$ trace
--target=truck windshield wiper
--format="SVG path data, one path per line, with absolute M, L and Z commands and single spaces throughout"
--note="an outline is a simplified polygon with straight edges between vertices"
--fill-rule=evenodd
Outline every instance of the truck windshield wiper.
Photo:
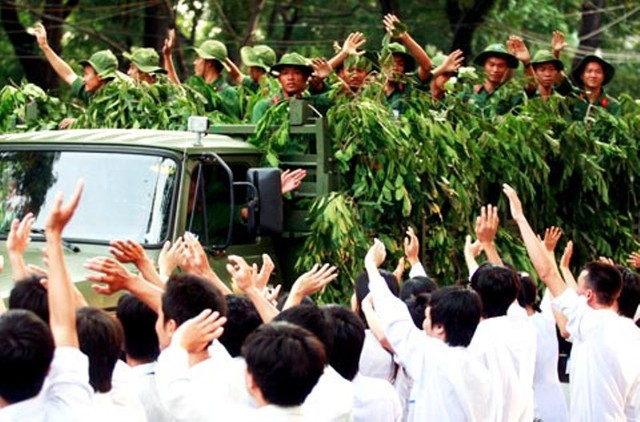
M 71 252 L 78 253 L 80 252 L 80 248 L 76 245 L 63 238 L 62 241 L 62 245 Z M 30 233 L 38 234 L 44 236 L 45 236 L 45 231 L 44 229 L 36 228 L 32 228 Z

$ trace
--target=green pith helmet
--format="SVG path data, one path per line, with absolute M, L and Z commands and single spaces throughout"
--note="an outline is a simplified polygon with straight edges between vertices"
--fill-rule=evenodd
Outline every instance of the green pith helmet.
M 561 60 L 556 59 L 552 52 L 548 50 L 540 50 L 532 57 L 531 63 L 534 68 L 539 65 L 547 63 L 555 64 L 554 65 L 559 72 L 565 68 Z
M 278 63 L 271 67 L 271 72 L 279 72 L 285 67 L 296 67 L 302 69 L 306 73 L 310 75 L 313 71 L 313 68 L 309 64 L 309 60 L 303 56 L 299 54 L 294 52 L 295 53 L 287 53 L 283 55 L 280 59 Z
M 132 53 L 126 52 L 122 55 L 133 64 L 142 72 L 152 74 L 162 74 L 166 73 L 166 70 L 158 66 L 160 58 L 157 52 L 151 48 L 138 48 L 132 49 Z
M 475 64 L 482 67 L 487 59 L 491 57 L 497 57 L 505 59 L 509 68 L 513 68 L 514 69 L 518 67 L 518 59 L 514 55 L 510 54 L 507 50 L 502 44 L 496 43 L 497 44 L 492 44 L 485 48 L 474 60 Z
M 79 63 L 83 66 L 91 66 L 99 77 L 104 80 L 113 79 L 116 75 L 115 73 L 118 66 L 118 61 L 115 55 L 109 50 L 102 50 L 93 54 L 88 60 L 84 60 Z
M 577 85 L 583 86 L 583 83 L 581 77 L 587 64 L 591 62 L 596 62 L 600 64 L 602 68 L 604 75 L 604 79 L 602 83 L 603 86 L 607 84 L 614 77 L 615 73 L 615 68 L 609 63 L 599 56 L 594 54 L 585 56 L 576 68 L 572 72 L 572 78 Z
M 199 57 L 206 60 L 215 60 L 222 64 L 222 65 L 228 71 L 228 67 L 226 61 L 228 54 L 226 46 L 222 42 L 215 40 L 207 40 L 198 47 L 194 49 Z
M 405 61 L 405 73 L 408 73 L 414 71 L 416 67 L 415 59 L 411 55 L 407 53 L 407 50 L 405 46 L 397 42 L 393 42 L 388 45 L 389 52 L 393 55 L 398 55 L 404 57 Z
M 240 52 L 243 64 L 248 67 L 258 67 L 263 69 L 268 72 L 272 66 L 274 66 L 276 62 L 276 52 L 267 45 L 257 45 L 253 47 L 245 46 L 241 48 Z

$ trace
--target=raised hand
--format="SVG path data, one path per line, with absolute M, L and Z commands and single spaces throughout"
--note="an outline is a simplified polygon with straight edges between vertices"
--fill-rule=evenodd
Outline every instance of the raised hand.
M 503 191 L 509 200 L 510 205 L 510 209 L 513 219 L 517 221 L 526 220 L 523 212 L 522 205 L 517 193 L 511 186 L 507 184 L 503 184 Z
M 275 268 L 275 264 L 268 254 L 262 254 L 263 264 L 259 271 L 257 271 L 257 266 L 254 267 L 254 278 L 256 286 L 259 290 L 263 291 L 267 285 L 269 280 L 272 273 Z
M 365 268 L 373 267 L 378 268 L 384 261 L 386 257 L 386 249 L 383 243 L 378 239 L 374 239 L 374 243 L 369 249 L 365 257 Z
M 292 287 L 292 293 L 294 290 L 302 297 L 309 296 L 321 290 L 329 283 L 336 279 L 338 275 L 337 271 L 337 267 L 326 264 L 322 265 L 316 264 L 311 270 L 301 275 L 294 283 Z
M 438 74 L 449 73 L 453 73 L 457 72 L 464 62 L 464 54 L 462 50 L 458 49 L 448 55 L 444 62 L 433 72 Z
M 343 44 L 342 49 L 343 52 L 349 55 L 358 56 L 363 55 L 366 51 L 358 51 L 367 41 L 363 34 L 359 32 L 354 32 L 349 34 Z
M 257 289 L 254 280 L 252 267 L 248 265 L 244 258 L 234 255 L 228 257 L 229 262 L 226 266 L 227 270 L 234 281 L 238 289 L 246 293 L 250 290 Z
M 135 281 L 136 276 L 125 268 L 123 264 L 112 258 L 104 257 L 97 257 L 89 259 L 85 262 L 84 267 L 92 271 L 101 273 L 100 275 L 94 274 L 87 275 L 86 279 L 95 283 L 100 283 L 101 285 L 95 284 L 91 287 L 97 292 L 104 295 L 109 295 L 122 290 L 130 290 L 130 285 Z
M 169 55 L 172 53 L 173 49 L 175 46 L 175 29 L 169 29 L 167 38 L 165 38 L 162 51 L 164 55 Z
M 302 169 L 297 169 L 293 171 L 288 169 L 284 171 L 281 175 L 281 191 L 282 195 L 297 189 L 301 186 L 302 181 L 307 175 L 306 170 Z
M 404 252 L 407 259 L 412 266 L 419 262 L 419 241 L 412 227 L 409 227 L 406 232 L 406 236 L 404 239 Z
M 568 43 L 566 42 L 564 33 L 560 31 L 553 31 L 552 35 L 551 46 L 554 57 L 559 58 L 562 50 L 568 46 Z
M 223 327 L 227 320 L 226 317 L 221 317 L 218 311 L 214 312 L 207 308 L 197 316 L 186 321 L 178 327 L 172 337 L 172 345 L 179 345 L 191 354 L 204 351 L 212 341 L 220 337 L 224 331 Z
M 531 60 L 531 55 L 522 38 L 511 34 L 507 42 L 507 47 L 510 53 L 516 57 L 520 61 L 526 64 L 530 64 Z
M 601 256 L 600 258 L 599 256 L 598 262 L 612 266 L 615 266 L 615 262 L 610 258 Z
M 72 217 L 79 203 L 83 189 L 83 184 L 82 180 L 79 180 L 75 190 L 68 203 L 63 205 L 63 195 L 61 192 L 55 197 L 52 208 L 48 216 L 46 223 L 46 227 L 47 237 L 51 234 L 61 234 L 64 228 Z
M 476 237 L 481 244 L 487 244 L 493 242 L 499 227 L 499 219 L 497 207 L 490 205 L 482 206 L 480 216 L 476 220 L 476 227 L 475 225 Z
M 388 14 L 383 17 L 383 21 L 386 31 L 393 37 L 397 38 L 401 38 L 407 34 L 408 30 L 407 26 L 398 19 L 396 15 L 392 14 Z
M 565 247 L 563 254 L 560 261 L 560 268 L 562 269 L 564 268 L 569 269 L 570 267 L 570 263 L 573 252 L 573 242 L 569 241 Z
M 143 247 L 137 242 L 133 240 L 115 240 L 110 242 L 111 248 L 110 246 L 109 251 L 120 263 L 132 263 L 138 267 L 150 260 Z
M 41 23 L 37 23 L 33 28 L 32 32 L 35 37 L 38 44 L 41 49 L 46 48 L 48 45 L 47 33 L 45 28 Z
M 637 269 L 639 269 L 640 267 L 640 252 L 632 252 L 629 256 L 628 260 L 627 262 L 632 266 Z
M 173 244 L 169 241 L 165 242 L 161 251 L 158 257 L 158 264 L 160 277 L 164 279 L 168 278 L 173 272 L 180 262 L 181 252 L 184 247 L 184 242 L 182 237 L 179 237 Z
M 398 283 L 402 282 L 405 268 L 405 264 L 406 262 L 405 257 L 401 257 L 398 262 L 397 266 L 393 272 L 393 274 Z
M 548 252 L 552 253 L 554 252 L 558 242 L 562 235 L 561 231 L 558 227 L 552 226 L 552 227 L 545 229 L 545 233 L 544 237 L 543 242 L 545 248 Z
M 328 77 L 334 70 L 330 63 L 326 59 L 322 58 L 313 58 L 310 64 L 314 71 L 312 76 L 319 79 L 324 79 Z

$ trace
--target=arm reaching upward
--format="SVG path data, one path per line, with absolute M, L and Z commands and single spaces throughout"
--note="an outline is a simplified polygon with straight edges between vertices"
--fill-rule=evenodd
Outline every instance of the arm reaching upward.
M 399 41 L 403 43 L 411 54 L 416 60 L 419 66 L 418 75 L 420 81 L 425 82 L 429 79 L 432 66 L 431 59 L 423 48 L 414 40 L 406 29 L 406 28 L 395 15 L 391 14 L 384 15 L 383 22 L 386 29 L 392 36 L 402 30 L 396 37 Z
M 43 52 L 48 62 L 50 63 L 54 70 L 63 81 L 69 85 L 72 85 L 75 80 L 79 78 L 79 77 L 67 63 L 60 57 L 56 53 L 49 45 L 48 43 L 46 30 L 42 24 L 37 24 L 34 28 L 34 35 L 40 48 Z

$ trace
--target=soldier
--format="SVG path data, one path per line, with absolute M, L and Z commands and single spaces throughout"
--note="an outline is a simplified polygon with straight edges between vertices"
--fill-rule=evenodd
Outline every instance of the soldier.
M 580 90 L 576 95 L 576 100 L 572 108 L 572 115 L 574 120 L 581 120 L 585 118 L 592 107 L 602 107 L 614 116 L 618 116 L 620 112 L 620 104 L 616 99 L 606 94 L 603 87 L 614 77 L 615 69 L 612 65 L 597 55 L 586 55 L 572 73 L 572 78 L 574 82 Z
M 86 103 L 92 95 L 109 81 L 117 76 L 118 61 L 114 54 L 109 50 L 102 50 L 95 53 L 88 59 L 80 62 L 83 67 L 84 75 L 81 79 L 68 64 L 50 47 L 48 43 L 46 30 L 43 25 L 37 24 L 34 29 L 34 35 L 47 60 L 61 79 L 70 86 L 74 96 L 80 99 Z
M 166 70 L 159 66 L 159 55 L 153 48 L 136 48 L 130 53 L 124 53 L 123 56 L 131 62 L 127 74 L 134 80 L 140 82 L 145 82 L 149 84 L 155 83 L 158 74 L 167 74 Z
M 543 101 L 547 101 L 553 95 L 558 95 L 555 90 L 555 85 L 560 78 L 564 67 L 563 62 L 556 58 L 552 52 L 548 50 L 539 50 L 534 56 L 531 62 L 534 72 L 536 80 L 535 90 L 527 92 L 530 98 L 540 97 Z
M 257 123 L 271 106 L 279 103 L 280 101 L 292 98 L 302 98 L 304 93 L 307 88 L 307 83 L 313 71 L 310 61 L 296 52 L 284 54 L 277 64 L 271 67 L 271 72 L 276 74 L 277 79 L 282 89 L 270 98 L 263 99 L 256 104 L 253 110 L 251 120 L 252 123 Z
M 200 90 L 206 86 L 219 95 L 222 111 L 229 116 L 237 117 L 239 113 L 238 105 L 238 99 L 236 91 L 225 82 L 223 75 L 223 71 L 229 69 L 227 63 L 228 57 L 227 48 L 222 42 L 215 40 L 207 40 L 198 47 L 193 49 L 196 53 L 196 57 L 193 63 L 194 69 L 195 79 L 190 80 L 189 84 Z M 169 30 L 169 35 L 164 44 L 163 49 L 164 63 L 170 80 L 174 83 L 179 85 L 181 84 L 173 63 L 172 54 L 175 43 L 175 30 Z M 209 100 L 213 100 L 212 108 L 218 108 L 209 92 L 203 92 Z
M 388 49 L 392 56 L 393 62 L 391 68 L 385 70 L 391 75 L 386 79 L 385 92 L 387 102 L 395 113 L 402 113 L 406 109 L 405 100 L 411 93 L 413 81 L 405 76 L 417 69 L 417 80 L 421 83 L 426 83 L 429 79 L 432 66 L 430 58 L 424 50 L 411 36 L 407 30 L 405 25 L 393 14 L 388 14 L 383 19 L 386 31 L 394 38 L 400 41 L 401 43 L 394 42 L 389 44 Z
M 237 67 L 234 63 L 229 60 L 227 62 L 232 77 L 236 84 L 241 85 L 246 89 L 254 93 L 258 91 L 265 78 L 267 78 L 272 66 L 276 64 L 276 52 L 267 45 L 257 45 L 255 46 L 245 46 L 241 48 L 240 52 L 243 64 L 248 69 L 249 75 L 244 75 Z

